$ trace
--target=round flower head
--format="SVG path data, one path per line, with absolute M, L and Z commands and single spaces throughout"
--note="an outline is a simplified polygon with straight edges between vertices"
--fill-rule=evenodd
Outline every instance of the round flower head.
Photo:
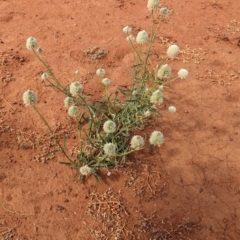
M 103 124 L 103 128 L 104 132 L 108 133 L 112 133 L 116 131 L 116 126 L 115 122 L 111 121 L 112 120 L 108 120 Z
M 85 176 L 89 174 L 90 172 L 91 174 L 91 168 L 87 165 L 83 165 L 85 166 L 82 166 L 79 170 L 81 174 L 81 175 L 85 175 Z
M 126 36 L 126 40 L 130 42 L 132 42 L 136 39 L 131 35 L 127 37 Z
M 126 26 L 123 28 L 123 32 L 127 34 L 131 33 L 132 32 L 132 28 L 128 26 Z
M 159 104 L 163 102 L 163 95 L 161 91 L 159 90 L 157 90 L 153 92 L 150 98 L 150 102 L 154 104 Z
M 73 98 L 70 97 L 66 97 L 64 100 L 64 106 L 66 107 L 70 107 L 73 103 Z
M 30 50 L 35 49 L 37 48 L 38 44 L 37 45 L 37 40 L 33 37 L 29 37 L 26 42 L 26 48 Z
M 162 65 L 159 70 L 158 69 L 157 75 L 160 79 L 164 79 L 170 77 L 171 73 L 171 69 L 168 64 L 164 64 L 166 65 Z
M 185 69 L 180 69 L 178 72 L 178 74 L 179 78 L 183 79 L 187 78 L 188 74 L 188 71 Z
M 70 92 L 73 96 L 77 96 L 78 94 L 82 93 L 82 91 L 83 89 L 81 84 L 77 81 L 70 84 Z
M 144 145 L 144 141 L 143 137 L 139 136 L 140 135 L 136 135 L 132 137 L 130 144 L 132 149 L 136 149 L 137 150 L 141 149 Z
M 169 106 L 168 109 L 169 112 L 174 113 L 176 112 L 176 107 L 174 106 Z
M 167 56 L 170 58 L 175 58 L 179 52 L 179 47 L 175 44 L 171 45 L 170 45 L 167 50 Z
M 116 145 L 112 143 L 106 143 L 103 148 L 104 151 L 107 156 L 112 156 L 116 155 Z
M 151 11 L 157 8 L 159 4 L 159 0 L 148 0 L 148 2 L 147 7 L 149 11 Z
M 149 111 L 145 111 L 144 114 L 144 116 L 147 117 L 151 116 L 151 111 L 147 110 Z
M 109 78 L 105 78 L 103 79 L 102 80 L 102 84 L 106 86 L 110 85 L 111 81 Z
M 78 108 L 75 106 L 70 106 L 68 110 L 68 114 L 69 116 L 74 117 L 78 114 Z
M 162 7 L 159 12 L 161 13 L 159 14 L 166 15 L 168 14 L 168 8 L 166 7 Z
M 41 75 L 41 79 L 44 80 L 48 79 L 49 75 L 47 73 L 44 73 Z
M 138 33 L 136 38 L 136 42 L 140 44 L 143 44 L 147 42 L 148 40 L 148 33 L 144 30 L 143 30 L 139 32 Z
M 103 77 L 106 73 L 104 69 L 97 69 L 96 74 L 101 77 Z
M 151 135 L 149 140 L 150 144 L 154 145 L 158 145 L 159 146 L 164 142 L 164 138 L 163 134 L 159 131 L 153 131 Z
M 24 92 L 23 97 L 23 101 L 26 106 L 33 105 L 37 102 L 37 98 L 34 92 L 30 90 L 28 90 Z

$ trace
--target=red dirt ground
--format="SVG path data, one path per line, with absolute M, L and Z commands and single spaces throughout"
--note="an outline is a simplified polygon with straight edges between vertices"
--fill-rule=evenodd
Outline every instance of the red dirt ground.
M 58 134 L 69 132 L 69 137 L 74 140 L 63 104 L 63 96 L 53 89 L 45 88 L 39 76 L 44 69 L 31 52 L 25 48 L 26 39 L 33 35 L 44 49 L 44 54 L 57 76 L 66 84 L 72 82 L 74 70 L 80 70 L 86 93 L 94 93 L 97 99 L 101 97 L 99 80 L 95 75 L 95 70 L 103 66 L 113 83 L 112 89 L 121 84 L 128 84 L 129 78 L 126 68 L 131 64 L 131 51 L 121 29 L 127 25 L 132 26 L 135 34 L 142 29 L 150 31 L 150 13 L 146 8 L 147 1 L 103 0 L 96 1 L 70 0 L 54 0 L 24 1 L 0 0 L 0 82 L 1 86 L 0 133 L 1 140 L 0 151 L 0 239 L 28 240 L 125 239 L 184 239 L 207 240 L 240 240 L 240 234 L 240 147 L 240 109 L 239 99 L 240 93 L 239 76 L 240 36 L 239 1 L 215 0 L 161 1 L 161 4 L 172 10 L 168 19 L 161 25 L 154 48 L 157 55 L 164 54 L 162 42 L 166 48 L 170 42 L 177 43 L 181 50 L 178 58 L 169 62 L 175 76 L 179 68 L 187 68 L 190 74 L 186 80 L 175 80 L 165 92 L 166 101 L 161 108 L 164 116 L 152 126 L 148 126 L 144 132 L 146 136 L 154 129 L 162 131 L 165 137 L 165 142 L 159 150 L 145 151 L 134 156 L 118 169 L 112 170 L 112 175 L 108 177 L 102 172 L 103 183 L 98 184 L 93 176 L 88 177 L 84 184 L 71 180 L 76 172 L 57 162 L 64 159 L 62 155 L 51 156 L 46 159 L 40 156 L 50 148 L 52 143 L 48 136 L 46 128 L 34 113 L 32 108 L 23 106 L 21 94 L 28 89 L 34 90 L 38 96 L 38 106 Z M 99 60 L 91 60 L 81 52 L 95 46 L 107 51 L 106 57 Z M 169 105 L 174 105 L 178 109 L 175 114 L 166 113 Z

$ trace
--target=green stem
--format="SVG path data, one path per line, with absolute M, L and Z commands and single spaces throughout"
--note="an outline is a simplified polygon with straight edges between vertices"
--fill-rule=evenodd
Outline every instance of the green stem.
M 43 116 L 33 104 L 32 106 L 39 116 L 48 129 L 49 131 L 53 136 L 57 144 L 61 150 L 61 151 L 71 163 L 74 163 L 69 157 L 62 146 L 61 145 L 55 135 L 53 131 L 46 120 Z
M 57 85 L 57 87 L 60 91 L 60 88 L 63 92 L 64 90 L 64 88 L 59 81 L 55 76 L 53 72 L 51 70 L 47 63 L 40 57 L 34 49 L 32 49 L 34 54 L 35 54 L 35 55 L 39 60 L 45 67 L 47 70 L 49 74 L 55 81 Z M 54 86 L 56 86 L 55 84 Z

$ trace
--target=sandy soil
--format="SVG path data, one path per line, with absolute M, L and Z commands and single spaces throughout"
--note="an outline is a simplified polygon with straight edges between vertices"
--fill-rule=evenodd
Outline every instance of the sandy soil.
M 145 151 L 129 159 L 124 166 L 112 171 L 112 176 L 102 173 L 103 183 L 99 184 L 92 175 L 83 184 L 71 180 L 76 172 L 58 162 L 64 159 L 62 155 L 52 155 L 46 158 L 43 157 L 53 144 L 45 127 L 31 109 L 24 106 L 22 102 L 22 93 L 30 88 L 38 94 L 38 105 L 57 134 L 68 133 L 74 147 L 74 135 L 62 103 L 63 97 L 54 90 L 43 86 L 40 76 L 44 69 L 34 56 L 25 47 L 25 40 L 33 35 L 44 49 L 45 56 L 58 77 L 66 84 L 72 82 L 74 70 L 80 70 L 86 93 L 91 93 L 97 98 L 101 97 L 99 81 L 95 75 L 96 69 L 103 67 L 113 81 L 112 90 L 120 84 L 128 84 L 129 78 L 126 68 L 131 64 L 131 51 L 121 29 L 127 25 L 132 26 L 135 34 L 142 29 L 150 30 L 149 12 L 146 7 L 146 1 L 104 0 L 95 1 L 71 0 L 55 0 L 23 1 L 0 0 L 0 83 L 1 87 L 0 106 L 0 239 L 38 240 L 115 239 L 158 239 L 235 240 L 240 239 L 240 165 L 239 161 L 240 125 L 239 98 L 240 92 L 239 75 L 240 35 L 239 2 L 223 0 L 210 1 L 206 0 L 191 0 L 185 1 L 171 0 L 161 1 L 162 5 L 167 6 L 171 11 L 169 18 L 161 25 L 154 48 L 157 56 L 165 53 L 162 49 L 172 42 L 178 44 L 181 50 L 178 58 L 169 62 L 175 75 L 180 67 L 188 69 L 190 74 L 188 79 L 174 81 L 165 92 L 166 100 L 161 109 L 163 116 L 156 124 L 145 129 L 146 137 L 152 130 L 159 129 L 164 133 L 165 143 L 159 150 Z M 95 46 L 108 52 L 106 56 L 98 60 L 91 60 L 82 52 Z M 174 105 L 178 109 L 175 114 L 166 113 L 169 105 Z M 159 64 L 155 57 L 153 64 Z

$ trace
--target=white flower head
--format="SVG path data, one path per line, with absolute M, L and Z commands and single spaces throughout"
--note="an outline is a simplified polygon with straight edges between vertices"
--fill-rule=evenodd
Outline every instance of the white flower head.
M 132 42 L 136 39 L 131 35 L 127 37 L 126 36 L 126 40 L 130 42 Z
M 73 96 L 77 96 L 78 94 L 82 93 L 83 89 L 81 84 L 79 83 L 81 82 L 76 81 L 70 84 L 70 92 Z
M 97 69 L 96 74 L 101 77 L 103 77 L 106 73 L 107 72 L 103 69 Z
M 159 90 L 157 90 L 153 92 L 150 98 L 150 102 L 154 104 L 159 104 L 163 102 L 163 95 L 161 91 Z
M 78 108 L 75 106 L 70 106 L 68 110 L 68 115 L 72 117 L 76 117 L 78 113 Z
M 102 80 L 102 84 L 106 86 L 110 85 L 111 84 L 111 80 L 108 78 L 103 78 Z
M 162 7 L 159 12 L 161 13 L 159 14 L 166 15 L 167 15 L 169 11 L 167 7 Z
M 148 110 L 144 112 L 144 116 L 147 117 L 151 116 L 151 111 Z
M 178 77 L 182 79 L 183 79 L 187 78 L 188 74 L 188 70 L 184 69 L 180 69 L 178 72 Z
M 116 123 L 111 120 L 107 120 L 103 125 L 103 129 L 105 133 L 114 133 L 116 130 Z
M 64 106 L 66 107 L 70 107 L 73 103 L 73 98 L 71 97 L 66 97 L 64 100 Z
M 44 73 L 41 75 L 41 79 L 44 80 L 48 79 L 49 75 L 47 73 Z
M 37 40 L 33 37 L 29 37 L 26 41 L 26 48 L 30 50 L 35 49 L 37 48 L 38 44 L 37 45 Z
M 81 175 L 85 175 L 85 176 L 91 173 L 91 168 L 87 165 L 83 165 L 85 166 L 80 167 L 79 172 L 80 170 Z
M 169 106 L 168 109 L 169 112 L 174 113 L 176 112 L 176 107 L 174 106 Z
M 175 44 L 171 45 L 170 45 L 167 50 L 167 56 L 170 58 L 175 58 L 179 52 L 179 47 Z
M 147 42 L 148 40 L 148 34 L 145 30 L 141 30 L 143 31 L 138 32 L 136 39 L 136 42 L 139 44 L 143 44 Z
M 155 10 L 158 6 L 159 4 L 159 0 L 148 0 L 148 2 L 147 7 L 149 11 Z
M 139 136 L 140 135 L 136 135 L 132 137 L 130 144 L 132 149 L 138 150 L 142 148 L 144 145 L 144 141 L 143 137 Z
M 151 135 L 149 140 L 150 144 L 154 145 L 158 145 L 159 146 L 164 142 L 164 138 L 163 134 L 159 131 L 153 131 Z
M 168 64 L 164 64 L 166 65 L 162 65 L 159 70 L 158 69 L 157 76 L 161 79 L 165 79 L 169 77 L 170 77 L 171 73 L 171 69 Z
M 34 92 L 30 90 L 28 90 L 24 92 L 23 97 L 23 101 L 26 106 L 33 105 L 37 102 L 37 98 Z
M 128 26 L 126 26 L 123 28 L 123 32 L 127 34 L 131 33 L 132 32 L 132 28 Z
M 106 143 L 103 148 L 104 151 L 107 156 L 115 156 L 116 154 L 116 145 L 112 143 Z

